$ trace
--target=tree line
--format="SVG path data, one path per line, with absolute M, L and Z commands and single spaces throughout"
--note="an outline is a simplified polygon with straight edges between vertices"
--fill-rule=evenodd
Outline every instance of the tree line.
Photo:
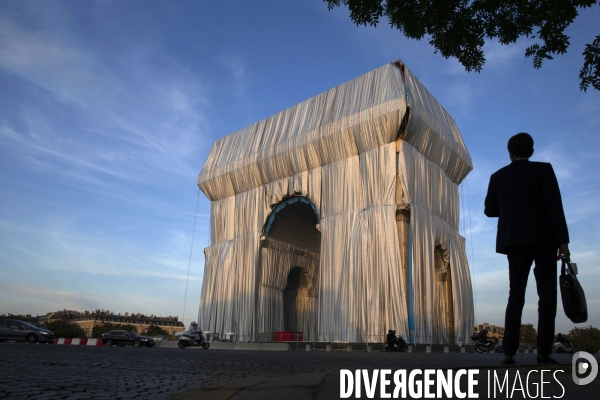
M 58 320 L 48 321 L 43 324 L 35 323 L 32 319 L 22 315 L 2 314 L 0 319 L 15 319 L 28 322 L 34 325 L 41 326 L 53 332 L 56 338 L 88 338 L 86 331 L 79 325 L 72 321 Z M 112 324 L 105 322 L 100 325 L 93 326 L 90 338 L 100 338 L 103 334 L 113 330 L 121 330 L 134 331 L 145 336 L 164 336 L 169 335 L 167 331 L 156 325 L 152 324 L 145 330 L 138 332 L 137 328 L 130 324 Z
M 144 336 L 163 336 L 168 335 L 168 332 L 158 326 L 152 324 L 145 330 L 138 332 L 138 329 L 134 326 L 130 324 L 112 324 L 104 322 L 100 325 L 93 326 L 90 338 L 99 338 L 106 333 L 113 330 L 119 330 L 134 331 Z M 84 338 L 88 337 L 84 329 L 79 325 L 70 321 L 65 321 L 58 320 L 46 322 L 43 326 L 51 331 L 58 337 Z
M 566 335 L 567 337 L 572 343 L 574 351 L 585 351 L 589 353 L 594 354 L 600 351 L 600 330 L 590 325 L 587 327 L 573 327 Z M 520 342 L 530 346 L 535 347 L 537 343 L 537 332 L 533 325 L 534 324 L 522 324 Z M 557 341 L 555 337 L 555 342 Z
M 503 46 L 515 43 L 521 38 L 528 38 L 533 43 L 525 49 L 525 56 L 533 58 L 533 68 L 540 69 L 544 60 L 552 60 L 553 56 L 565 54 L 570 44 L 570 37 L 564 32 L 575 20 L 581 11 L 592 12 L 598 0 L 430 0 L 323 0 L 330 10 L 337 7 L 347 7 L 350 12 L 350 19 L 357 25 L 377 26 L 381 18 L 387 19 L 391 27 L 397 29 L 408 38 L 419 40 L 425 38 L 434 49 L 446 58 L 452 57 L 457 59 L 467 71 L 481 71 L 486 60 L 483 49 L 486 39 L 497 39 Z M 600 91 L 600 35 L 592 37 L 593 33 L 589 31 L 591 43 L 586 44 L 583 54 L 583 64 L 580 70 L 580 90 L 586 91 L 590 87 Z

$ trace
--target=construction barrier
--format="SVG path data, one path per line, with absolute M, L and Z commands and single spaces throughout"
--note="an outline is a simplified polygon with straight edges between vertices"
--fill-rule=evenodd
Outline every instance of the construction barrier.
M 101 346 L 106 346 L 101 340 L 94 338 L 55 338 L 53 342 L 54 344 L 75 345 Z

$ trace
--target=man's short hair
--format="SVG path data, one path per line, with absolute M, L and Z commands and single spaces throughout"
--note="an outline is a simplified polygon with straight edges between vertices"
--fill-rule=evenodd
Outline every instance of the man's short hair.
M 534 144 L 533 138 L 527 133 L 521 132 L 511 137 L 508 142 L 508 150 L 512 152 L 515 156 L 529 158 L 533 154 L 534 150 L 533 146 Z

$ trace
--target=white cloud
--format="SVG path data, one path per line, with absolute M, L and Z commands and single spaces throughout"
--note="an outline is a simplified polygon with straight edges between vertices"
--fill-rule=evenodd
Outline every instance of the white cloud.
M 463 81 L 455 82 L 450 80 L 443 86 L 443 90 L 439 94 L 440 103 L 444 104 L 451 105 L 454 117 L 458 119 L 464 118 L 472 114 L 474 104 L 483 89 L 481 86 L 472 82 Z
M 44 313 L 49 311 L 42 305 L 52 304 L 55 309 L 69 309 L 73 310 L 88 309 L 94 309 L 98 303 L 98 299 L 87 296 L 79 291 L 72 291 L 54 290 L 39 286 L 25 284 L 0 282 L 0 309 L 4 309 L 0 313 L 7 312 L 14 312 L 16 308 L 33 310 L 33 313 Z
M 486 60 L 484 65 L 482 71 L 497 73 L 506 69 L 517 60 L 524 57 L 525 47 L 523 44 L 519 43 L 507 45 L 501 45 L 498 41 L 486 40 L 483 48 L 484 56 Z M 445 59 L 438 55 L 440 62 L 443 62 L 445 73 L 459 77 L 466 74 L 465 68 L 457 59 L 452 57 Z
M 540 151 L 535 152 L 534 156 L 537 160 L 551 163 L 559 182 L 564 180 L 565 181 L 571 178 L 577 170 L 581 167 L 578 161 L 569 157 L 565 157 L 564 147 L 564 143 L 555 142 L 544 148 Z
M 486 61 L 484 68 L 495 69 L 501 69 L 510 68 L 511 66 L 516 60 L 524 58 L 526 45 L 521 41 L 507 45 L 503 45 L 497 41 L 487 40 L 483 48 Z
M 119 94 L 121 87 L 118 81 L 104 65 L 99 57 L 81 47 L 61 41 L 49 32 L 26 30 L 6 18 L 0 17 L 0 68 L 22 77 L 52 92 L 58 99 L 83 105 L 99 98 L 109 101 L 115 98 Z
M 246 64 L 242 58 L 238 55 L 225 55 L 220 57 L 219 62 L 231 76 L 233 79 L 233 94 L 235 97 L 239 97 L 244 96 L 247 85 L 247 69 Z
M 197 175 L 198 163 L 190 164 L 190 159 L 206 141 L 203 136 L 207 128 L 207 121 L 202 110 L 210 106 L 203 93 L 199 79 L 173 62 L 153 63 L 151 59 L 161 50 L 148 46 L 132 46 L 143 49 L 129 53 L 125 62 L 111 54 L 100 54 L 88 49 L 66 31 L 50 32 L 43 28 L 27 29 L 3 17 L 0 22 L 0 69 L 17 75 L 50 92 L 60 102 L 55 107 L 63 115 L 67 114 L 70 121 L 68 128 L 55 114 L 43 115 L 36 107 L 24 105 L 20 116 L 13 116 L 26 123 L 16 128 L 3 119 L 0 136 L 7 145 L 20 152 L 21 158 L 41 168 L 48 167 L 91 183 L 105 180 L 109 177 L 125 180 L 146 181 L 157 175 L 187 177 Z M 237 78 L 242 79 L 244 74 L 243 64 L 234 61 L 232 67 Z M 136 71 L 135 78 L 129 76 L 131 70 Z
M 76 291 L 56 289 L 49 289 L 43 285 L 20 283 L 8 283 L 0 282 L 0 314 L 13 313 L 27 313 L 43 315 L 50 311 L 66 309 L 79 311 L 101 309 L 108 309 L 115 313 L 138 312 L 163 316 L 172 315 L 179 315 L 183 307 L 183 294 L 184 286 L 163 290 L 166 296 L 140 292 L 139 288 L 123 288 L 118 282 L 114 285 L 119 287 L 120 295 L 106 295 L 106 288 L 99 288 L 92 284 L 88 284 L 88 289 L 85 294 L 80 291 Z M 187 319 L 195 318 L 196 311 L 189 301 L 186 313 Z
M 82 211 L 72 207 L 53 208 L 43 207 L 38 213 L 25 216 L 12 215 L 0 216 L 0 251 L 3 255 L 3 278 L 9 281 L 17 276 L 16 271 L 26 269 L 36 269 L 61 274 L 77 273 L 108 277 L 129 278 L 158 278 L 163 281 L 178 281 L 187 280 L 187 273 L 190 251 L 192 223 L 182 225 L 189 229 L 189 233 L 160 224 L 163 230 L 146 232 L 146 228 L 157 224 L 143 214 L 127 216 L 106 216 L 102 227 L 90 227 L 90 223 L 99 211 L 91 209 Z M 195 236 L 193 266 L 200 269 L 202 257 L 201 245 L 205 240 L 205 232 L 199 231 Z M 197 276 L 193 276 L 189 279 L 196 282 L 201 279 Z M 181 210 L 172 213 L 181 218 Z
M 584 118 L 589 129 L 597 129 L 600 124 L 600 94 L 598 91 L 594 91 L 594 89 L 589 89 L 585 97 L 577 104 L 576 111 L 578 115 Z

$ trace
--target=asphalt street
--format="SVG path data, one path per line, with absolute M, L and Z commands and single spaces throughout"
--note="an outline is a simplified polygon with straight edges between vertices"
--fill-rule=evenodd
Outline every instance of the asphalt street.
M 384 369 L 396 370 L 437 369 L 457 371 L 462 368 L 479 368 L 479 384 L 476 389 L 480 398 L 533 398 L 534 391 L 544 386 L 544 396 L 568 399 L 582 398 L 596 398 L 600 392 L 600 376 L 587 386 L 575 386 L 571 377 L 571 355 L 555 355 L 562 364 L 558 367 L 538 366 L 535 361 L 536 354 L 519 354 L 517 368 L 500 368 L 502 354 L 450 353 L 414 353 L 295 351 L 282 352 L 209 350 L 191 349 L 38 345 L 14 343 L 0 343 L 0 398 L 23 399 L 128 399 L 133 398 L 156 399 L 277 399 L 282 400 L 305 399 L 340 399 L 340 370 L 348 369 L 354 374 L 357 369 L 370 371 Z M 508 386 L 494 396 L 487 381 L 488 373 L 507 380 Z M 369 398 L 363 386 L 360 398 Z M 380 398 L 379 385 L 373 398 Z M 460 390 L 467 390 L 463 379 Z M 542 369 L 550 370 L 544 375 L 540 375 Z M 350 397 L 356 399 L 356 391 Z M 508 387 L 514 389 L 509 394 Z

